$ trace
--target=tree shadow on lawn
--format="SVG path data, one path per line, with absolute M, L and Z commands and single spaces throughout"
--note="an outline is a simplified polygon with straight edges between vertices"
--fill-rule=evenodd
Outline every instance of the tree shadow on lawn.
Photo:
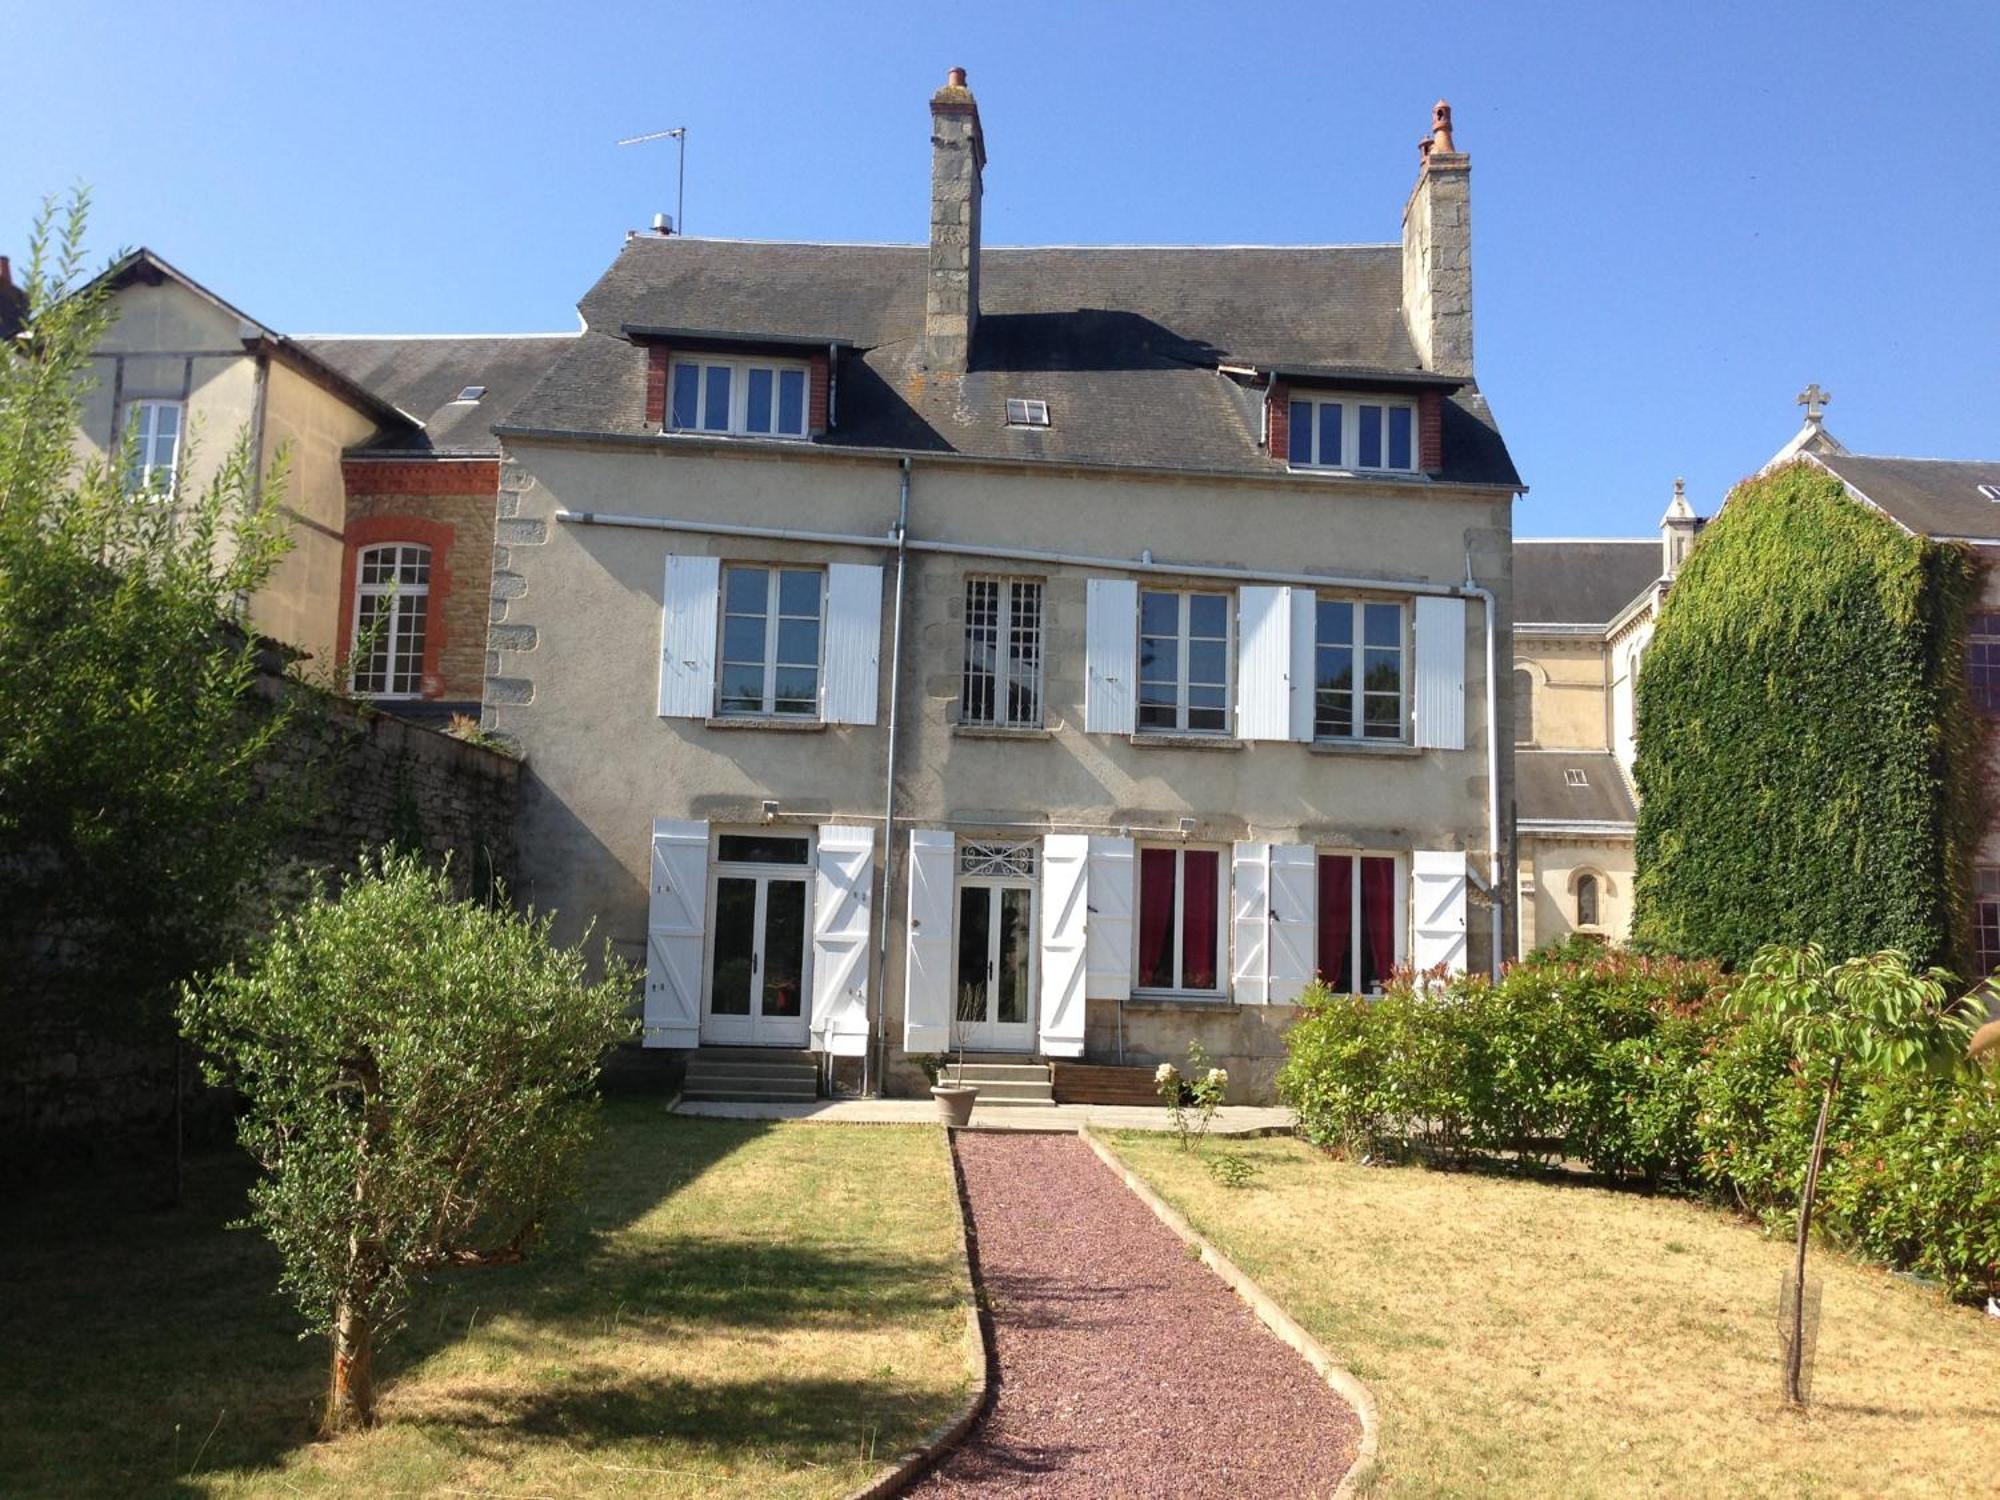
M 0 1430 L 0 1493 L 76 1496 L 172 1493 L 190 1472 L 271 1467 L 313 1436 L 327 1374 L 325 1341 L 298 1338 L 298 1313 L 277 1291 L 278 1258 L 259 1234 L 222 1228 L 242 1215 L 255 1168 L 234 1148 L 191 1160 L 184 1203 L 166 1213 L 141 1209 L 145 1187 L 101 1178 L 62 1186 L 17 1204 L 0 1247 Z M 747 1254 L 693 1237 L 665 1237 L 644 1253 L 609 1239 L 772 1126 L 756 1122 L 663 1120 L 658 1104 L 620 1103 L 606 1109 L 606 1142 L 593 1162 L 582 1199 L 564 1209 L 539 1253 L 521 1266 L 447 1273 L 420 1292 L 407 1324 L 381 1349 L 378 1367 L 386 1394 L 400 1375 L 493 1318 L 509 1321 L 509 1340 L 528 1350 L 537 1324 L 553 1337 L 641 1332 L 645 1321 L 861 1324 L 941 1302 L 887 1258 L 820 1250 Z M 635 1392 L 595 1421 L 616 1428 L 640 1398 Z M 577 1401 L 572 1418 L 587 1430 L 590 1401 L 555 1393 L 550 1402 Z

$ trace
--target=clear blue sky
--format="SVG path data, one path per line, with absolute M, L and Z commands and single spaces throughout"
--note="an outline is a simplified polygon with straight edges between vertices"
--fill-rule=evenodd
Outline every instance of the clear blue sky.
M 1862 452 L 2000 458 L 2000 142 L 2000 5 L 1451 5 L 998 4 L 978 5 L 407 3 L 137 5 L 68 0 L 0 14 L 8 109 L 0 165 L 0 251 L 19 248 L 40 195 L 81 180 L 95 191 L 94 247 L 147 244 L 257 317 L 289 332 L 538 330 L 574 328 L 573 305 L 632 228 L 673 207 L 671 143 L 615 150 L 619 136 L 688 125 L 687 227 L 701 235 L 914 242 L 926 232 L 929 95 L 952 63 L 968 67 L 989 140 L 988 243 L 1390 241 L 1434 99 L 1448 96 L 1473 167 L 1478 370 L 1532 491 L 1516 514 L 1521 535 L 1649 533 L 1680 473 L 1702 511 L 1796 430 L 1795 393 L 1811 379 L 1835 393 L 1828 426 Z

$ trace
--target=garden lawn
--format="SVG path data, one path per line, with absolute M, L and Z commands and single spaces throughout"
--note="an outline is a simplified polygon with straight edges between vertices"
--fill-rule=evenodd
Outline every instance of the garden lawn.
M 1809 1273 L 1825 1283 L 1813 1406 L 1801 1416 L 1780 1400 L 1775 1311 L 1789 1247 L 1703 1205 L 1571 1185 L 1338 1162 L 1291 1138 L 1208 1143 L 1208 1155 L 1234 1151 L 1260 1168 L 1250 1187 L 1225 1189 L 1168 1138 L 1121 1132 L 1114 1149 L 1288 1310 L 1375 1394 L 1381 1420 L 1381 1462 L 1368 1494 L 1481 1497 L 1963 1495 L 2000 1493 L 2000 1326 L 1921 1287 L 1816 1248 Z
M 100 1188 L 29 1195 L 0 1241 L 0 1492 L 9 1495 L 841 1495 L 958 1409 L 971 1384 L 963 1311 L 969 1301 L 950 1165 L 941 1132 L 909 1127 L 816 1127 L 669 1118 L 656 1102 L 621 1102 L 607 1109 L 607 1137 L 581 1198 L 526 1265 L 445 1274 L 422 1294 L 408 1328 L 381 1351 L 383 1426 L 327 1444 L 310 1440 L 325 1379 L 326 1342 L 296 1339 L 297 1315 L 275 1292 L 276 1258 L 253 1233 L 220 1227 L 241 1212 L 250 1172 L 234 1152 L 196 1159 L 184 1209 L 151 1213 Z

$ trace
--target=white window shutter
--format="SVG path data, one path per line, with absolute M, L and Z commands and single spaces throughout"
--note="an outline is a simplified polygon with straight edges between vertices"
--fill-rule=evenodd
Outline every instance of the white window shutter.
M 874 834 L 869 827 L 825 825 L 818 832 L 813 920 L 813 990 L 810 1025 L 815 1048 L 840 1056 L 863 1056 L 868 1038 L 870 919 Z
M 1085 1038 L 1085 973 L 1086 969 L 1088 842 L 1087 835 L 1049 835 L 1043 839 L 1041 962 L 1039 1048 L 1047 1057 L 1082 1057 Z
M 693 1048 L 699 1043 L 708 864 L 708 826 L 706 822 L 657 819 L 653 822 L 642 1043 L 646 1047 Z
M 1086 889 L 1086 959 L 1085 992 L 1087 998 L 1125 1000 L 1130 996 L 1133 958 L 1133 920 L 1135 889 L 1134 841 L 1128 837 L 1095 835 L 1088 837 Z
M 720 577 L 720 560 L 712 556 L 670 555 L 666 558 L 663 592 L 661 662 L 658 701 L 658 716 L 708 718 L 714 706 Z
M 1132 579 L 1091 578 L 1087 585 L 1085 732 L 1131 735 L 1135 729 L 1138 615 L 1138 584 Z
M 1317 967 L 1316 926 L 1316 850 L 1306 845 L 1271 845 L 1270 853 L 1269 1003 L 1295 1004 L 1314 975 Z
M 1270 888 L 1270 844 L 1261 841 L 1235 842 L 1232 847 L 1231 911 L 1232 915 L 1232 997 L 1238 1004 L 1265 1004 L 1269 996 Z
M 1414 697 L 1415 745 L 1421 748 L 1464 749 L 1466 683 L 1465 678 L 1465 600 L 1457 598 L 1420 596 L 1415 600 L 1415 646 Z
M 942 1053 L 951 1049 L 955 856 L 955 836 L 949 831 L 912 829 L 909 847 L 909 892 L 905 978 L 904 1051 L 911 1054 Z
M 1465 969 L 1467 926 L 1467 870 L 1465 853 L 1454 851 L 1415 851 L 1412 856 L 1411 879 L 1413 965 L 1419 972 L 1444 965 L 1454 972 Z
M 1288 740 L 1292 732 L 1291 679 L 1293 662 L 1291 588 L 1246 585 L 1238 590 L 1237 737 L 1247 740 Z
M 828 723 L 863 725 L 876 724 L 884 570 L 877 564 L 829 564 L 827 571 L 826 625 L 823 644 L 822 717 Z
M 1291 589 L 1290 737 L 1295 741 L 1310 743 L 1314 738 L 1317 666 L 1317 625 L 1316 596 L 1310 588 Z

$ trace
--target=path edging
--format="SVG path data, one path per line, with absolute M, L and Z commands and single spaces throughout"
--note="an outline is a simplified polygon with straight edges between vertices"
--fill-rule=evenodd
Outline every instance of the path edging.
M 1356 1413 L 1362 1434 L 1354 1461 L 1333 1492 L 1333 1500 L 1350 1500 L 1377 1465 L 1379 1450 L 1379 1420 L 1373 1394 L 1245 1272 L 1186 1220 L 1085 1125 L 1078 1130 L 1079 1139 L 1181 1240 L 1198 1251 L 1202 1261 L 1240 1297 L 1272 1333 L 1298 1353 Z
M 876 1476 L 845 1496 L 843 1500 L 891 1500 L 964 1439 L 984 1414 L 997 1389 L 996 1350 L 980 1292 L 972 1251 L 972 1223 L 965 1179 L 952 1139 L 954 1132 L 948 1127 L 944 1133 L 958 1211 L 959 1249 L 967 1298 L 965 1348 L 977 1371 L 975 1386 L 961 1410 Z

